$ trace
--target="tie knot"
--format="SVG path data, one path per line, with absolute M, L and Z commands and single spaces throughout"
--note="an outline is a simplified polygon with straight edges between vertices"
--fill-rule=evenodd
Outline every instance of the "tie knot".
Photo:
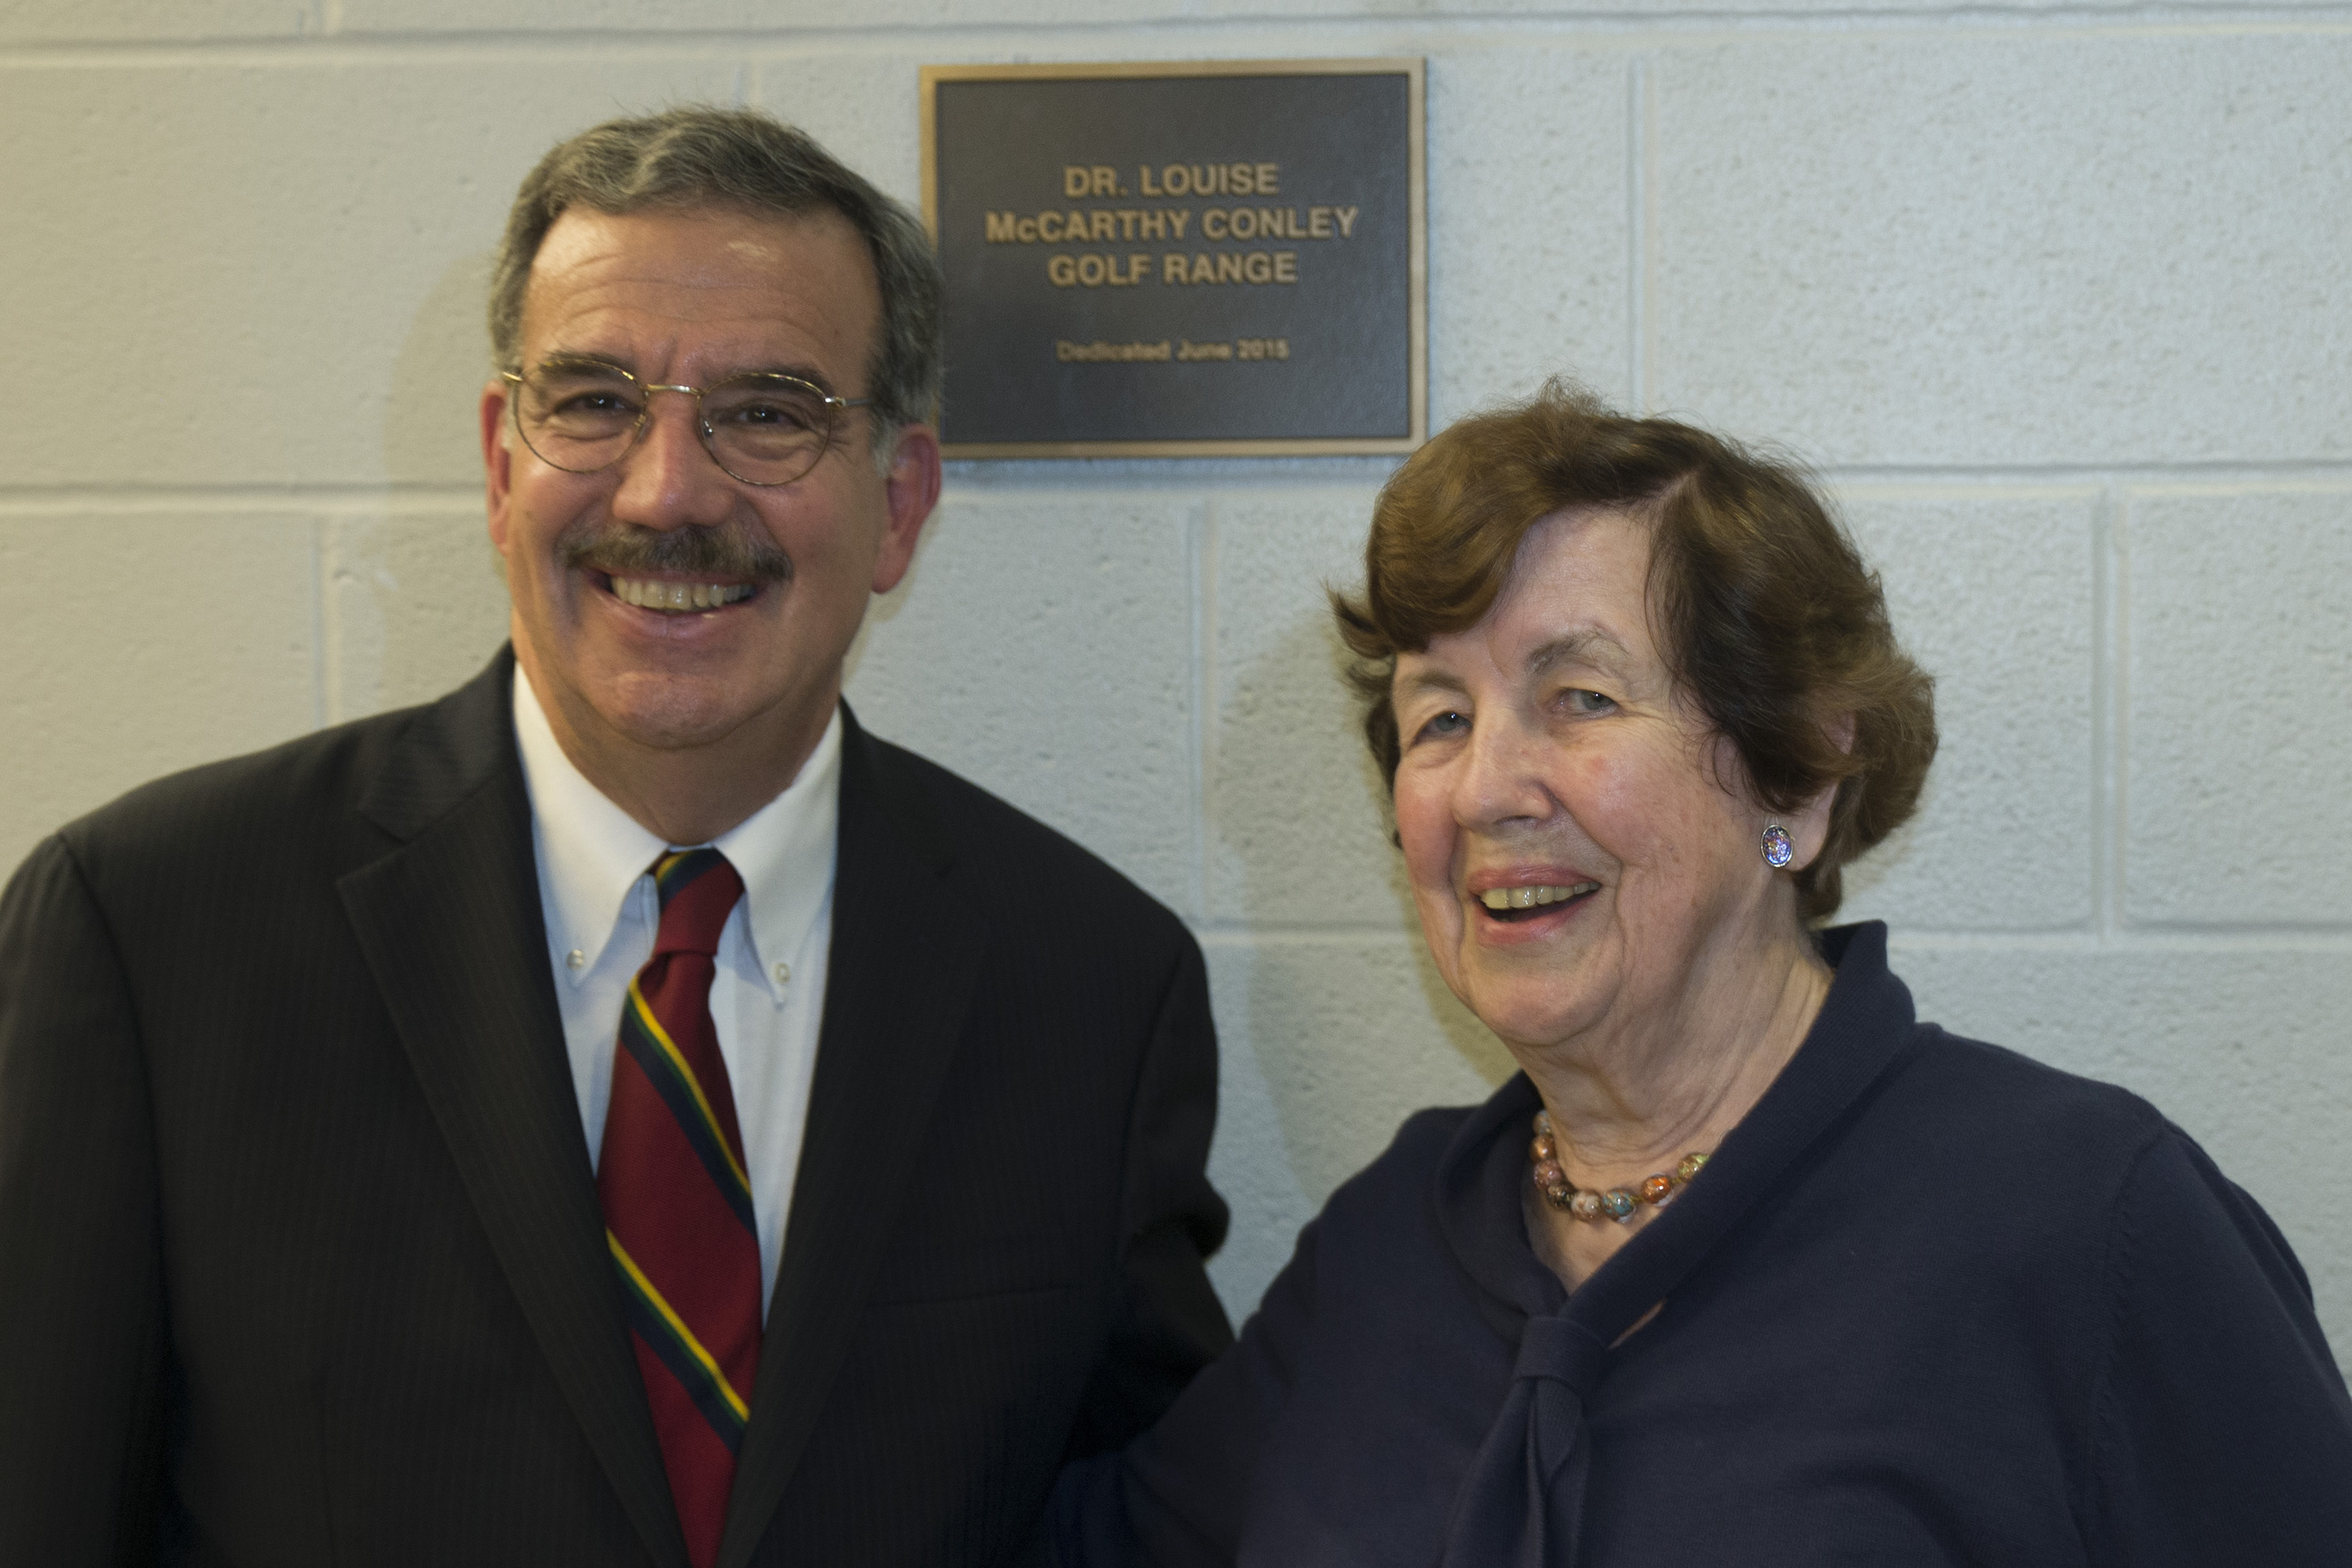
M 1559 1383 L 1580 1397 L 1589 1396 L 1599 1379 L 1608 1348 L 1583 1327 L 1562 1317 L 1533 1317 L 1525 1324 L 1513 1376 Z
M 718 849 L 707 847 L 668 852 L 657 860 L 653 869 L 661 911 L 655 947 L 656 954 L 686 951 L 714 956 L 730 912 L 744 891 L 740 875 Z

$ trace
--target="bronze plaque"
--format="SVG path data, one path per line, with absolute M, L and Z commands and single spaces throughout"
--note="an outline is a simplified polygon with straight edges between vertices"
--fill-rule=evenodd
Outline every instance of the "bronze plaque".
M 1425 267 L 1423 61 L 1381 59 L 923 68 L 923 207 L 946 273 L 943 445 L 948 457 L 1379 454 L 1408 452 L 1426 436 Z

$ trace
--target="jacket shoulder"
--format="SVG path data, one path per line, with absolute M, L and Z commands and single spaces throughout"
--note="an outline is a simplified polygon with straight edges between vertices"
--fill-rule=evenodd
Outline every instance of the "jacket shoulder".
M 256 752 L 194 767 L 142 784 L 60 829 L 58 835 L 79 858 L 92 859 L 186 847 L 195 841 L 299 838 L 320 814 L 355 807 L 398 739 L 421 710 L 412 707 L 337 726 Z
M 919 754 L 868 734 L 877 767 L 891 787 L 915 791 L 936 814 L 961 873 L 1008 916 L 1061 925 L 1075 916 L 1081 924 L 1109 917 L 1129 930 L 1190 945 L 1191 936 L 1174 913 L 1092 852 L 986 789 Z
M 59 838 L 84 864 L 186 865 L 208 853 L 300 854 L 388 846 L 499 771 L 499 760 L 513 756 L 509 700 L 512 658 L 502 649 L 479 675 L 433 703 L 403 708 L 328 727 L 263 750 L 186 769 L 140 787 L 61 829 Z

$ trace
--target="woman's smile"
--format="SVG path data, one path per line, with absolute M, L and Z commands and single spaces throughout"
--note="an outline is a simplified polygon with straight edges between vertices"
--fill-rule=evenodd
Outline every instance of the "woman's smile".
M 1485 947 L 1507 948 L 1543 943 L 1581 924 L 1601 894 L 1602 884 L 1578 873 L 1553 873 L 1545 876 L 1471 877 L 1465 894 L 1465 927 L 1471 939 Z

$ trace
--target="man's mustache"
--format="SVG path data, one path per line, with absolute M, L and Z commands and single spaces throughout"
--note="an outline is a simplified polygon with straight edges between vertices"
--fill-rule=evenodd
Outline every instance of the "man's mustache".
M 733 523 L 719 526 L 688 525 L 670 529 L 656 529 L 628 523 L 608 522 L 585 528 L 562 540 L 558 557 L 566 569 L 584 568 L 613 575 L 671 572 L 710 578 L 778 583 L 791 580 L 794 569 L 790 557 L 763 532 Z

